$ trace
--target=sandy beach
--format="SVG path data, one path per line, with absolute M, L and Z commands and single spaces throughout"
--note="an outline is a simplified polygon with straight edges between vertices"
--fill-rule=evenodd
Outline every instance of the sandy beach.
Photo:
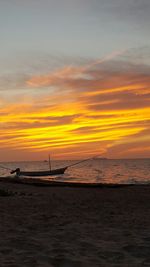
M 0 196 L 0 267 L 7 267 L 94 267 L 98 266 L 107 267 L 111 266 L 134 267 L 150 266 L 150 186 L 142 185 L 115 187 L 84 188 L 45 186 L 37 186 L 11 183 L 7 183 L 0 181 L 0 189 L 9 192 L 8 196 Z

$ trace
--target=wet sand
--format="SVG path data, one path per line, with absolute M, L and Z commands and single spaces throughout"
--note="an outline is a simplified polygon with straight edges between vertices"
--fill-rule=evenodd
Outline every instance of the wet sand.
M 108 266 L 135 267 L 150 266 L 150 185 L 132 186 L 88 188 L 51 186 L 37 186 L 11 183 L 7 183 L 0 181 L 0 189 L 9 192 L 8 196 L 0 196 L 0 267 L 88 267 L 110 267 Z

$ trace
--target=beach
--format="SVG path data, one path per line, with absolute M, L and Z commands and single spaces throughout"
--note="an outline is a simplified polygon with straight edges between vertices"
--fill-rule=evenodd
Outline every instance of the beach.
M 91 267 L 110 267 L 108 266 L 135 267 L 150 266 L 150 185 L 134 185 L 114 187 L 95 187 L 51 186 L 37 186 L 25 184 L 13 183 L 0 181 L 0 190 L 7 192 L 6 196 L 0 196 L 0 231 L 1 235 L 0 242 L 0 266 L 3 267 Z

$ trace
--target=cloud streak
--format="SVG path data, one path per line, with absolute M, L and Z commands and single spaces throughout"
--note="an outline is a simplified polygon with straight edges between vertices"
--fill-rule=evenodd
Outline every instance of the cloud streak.
M 140 156 L 140 145 L 142 141 L 148 144 L 150 140 L 147 134 L 150 128 L 150 123 L 149 119 L 150 111 L 150 80 L 149 76 L 150 66 L 147 64 L 140 65 L 120 58 L 119 53 L 115 53 L 101 60 L 96 60 L 83 66 L 71 66 L 69 65 L 46 74 L 36 75 L 26 79 L 25 83 L 28 90 L 32 88 L 37 93 L 36 97 L 26 97 L 22 94 L 18 100 L 20 101 L 12 104 L 6 103 L 0 107 L 1 120 L 0 123 L 0 139 L 1 149 L 10 149 L 18 151 L 40 151 L 40 153 L 44 153 L 50 149 L 59 157 L 60 150 L 64 152 L 64 157 L 80 157 L 83 153 L 87 155 L 95 154 L 99 151 L 102 156 L 112 156 L 113 152 L 115 157 L 121 157 L 126 156 L 132 151 L 132 156 Z M 126 142 L 127 144 L 126 151 L 124 154 L 119 151 Z M 136 141 L 137 149 L 132 146 L 132 140 Z M 143 150 L 142 155 L 145 155 Z

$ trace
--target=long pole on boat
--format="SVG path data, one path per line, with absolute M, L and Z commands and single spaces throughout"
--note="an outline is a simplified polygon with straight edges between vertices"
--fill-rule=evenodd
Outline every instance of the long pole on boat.
M 51 165 L 50 154 L 49 155 L 49 166 L 51 172 Z
M 82 160 L 72 164 L 68 165 L 67 168 L 70 167 L 74 166 L 81 163 L 89 160 L 94 159 L 99 156 L 96 156 L 94 157 Z
M 0 168 L 8 170 L 12 170 L 10 168 L 6 167 L 0 165 Z

